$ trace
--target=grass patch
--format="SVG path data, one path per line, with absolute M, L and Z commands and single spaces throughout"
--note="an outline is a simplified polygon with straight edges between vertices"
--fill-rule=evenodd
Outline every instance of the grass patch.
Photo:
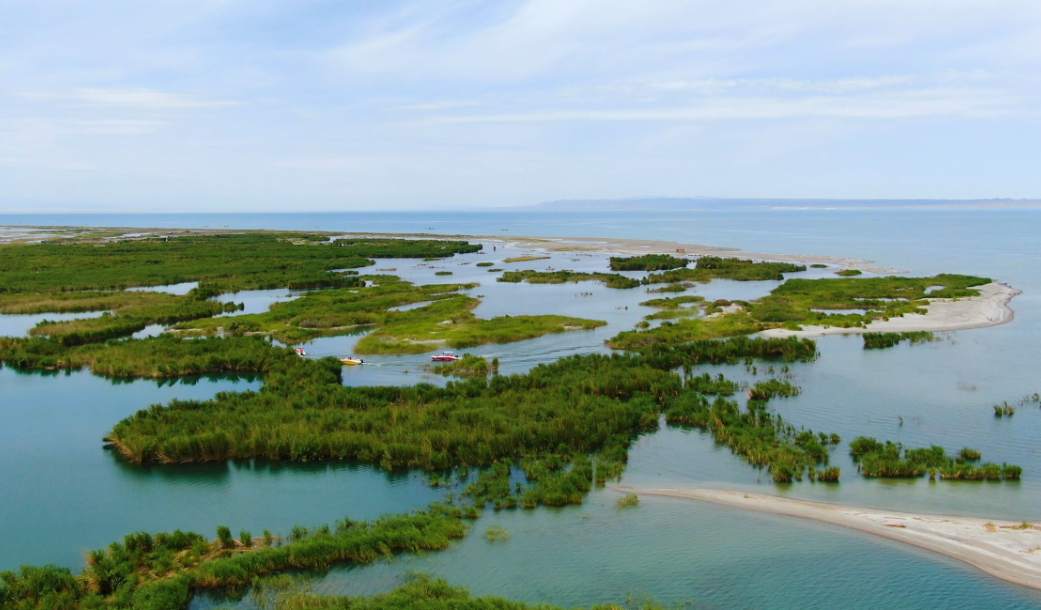
M 842 269 L 836 271 L 835 275 L 843 277 L 853 277 L 862 275 L 862 271 L 858 269 Z

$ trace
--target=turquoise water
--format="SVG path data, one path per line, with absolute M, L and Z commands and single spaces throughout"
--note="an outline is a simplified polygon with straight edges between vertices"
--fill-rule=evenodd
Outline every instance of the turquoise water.
M 298 524 L 327 523 L 346 516 L 366 520 L 388 511 L 402 511 L 424 506 L 438 497 L 421 476 L 390 477 L 373 469 L 345 466 L 275 466 L 249 463 L 182 467 L 139 468 L 127 465 L 103 447 L 102 438 L 117 421 L 148 405 L 178 399 L 205 400 L 220 391 L 242 391 L 259 387 L 258 381 L 205 380 L 163 386 L 151 381 L 114 383 L 84 372 L 53 375 L 25 374 L 0 368 L 0 479 L 3 483 L 3 500 L 0 504 L 0 570 L 27 564 L 55 563 L 78 569 L 87 551 L 104 546 L 130 532 L 187 529 L 211 534 L 222 523 L 238 529 L 285 531 Z
M 995 420 L 990 405 L 1041 390 L 1037 345 L 1041 345 L 1040 212 L 1027 210 L 803 209 L 747 206 L 689 212 L 603 213 L 490 213 L 64 217 L 67 224 L 313 229 L 355 231 L 421 231 L 502 235 L 617 236 L 730 246 L 752 251 L 857 257 L 917 275 L 947 271 L 988 275 L 1024 290 L 1012 303 L 1017 319 L 1005 326 L 944 334 L 940 342 L 875 351 L 862 351 L 859 338 L 822 337 L 819 362 L 791 367 L 802 395 L 772 404 L 788 421 L 849 439 L 862 433 L 915 445 L 938 443 L 953 451 L 967 445 L 981 450 L 987 460 L 1022 464 L 1025 478 L 1019 484 L 866 481 L 857 476 L 842 444 L 832 457 L 844 472 L 839 486 L 800 484 L 779 488 L 701 433 L 665 429 L 637 440 L 623 482 L 634 485 L 719 485 L 877 507 L 1017 519 L 1041 519 L 1041 408 L 1023 408 L 1010 420 Z M 478 522 L 475 534 L 449 551 L 331 573 L 314 584 L 323 592 L 364 593 L 388 589 L 410 570 L 429 571 L 478 592 L 570 605 L 617 601 L 632 593 L 670 602 L 694 601 L 694 607 L 1041 608 L 1041 597 L 932 554 L 827 526 L 674 500 L 645 499 L 637 510 L 617 512 L 612 491 L 602 491 L 581 508 L 496 514 Z M 22 543 L 0 547 L 0 569 L 25 561 L 78 565 L 80 550 L 105 543 L 132 529 L 191 527 L 210 532 L 215 524 L 281 531 L 293 524 L 329 523 L 361 505 L 360 516 L 424 505 L 432 494 L 419 479 L 391 480 L 373 471 L 283 469 L 274 474 L 265 469 L 225 466 L 218 477 L 164 468 L 142 471 L 124 466 L 101 449 L 99 439 L 115 421 L 142 406 L 192 392 L 207 396 L 228 381 L 162 388 L 147 382 L 117 386 L 82 373 L 71 377 L 22 376 L 0 370 L 1 417 L 0 476 L 13 481 L 0 511 L 0 537 Z M 635 303 L 648 297 L 640 291 L 612 291 L 593 283 L 541 286 L 502 284 L 473 263 L 527 252 L 503 249 L 440 261 L 381 261 L 376 264 L 417 282 L 480 282 L 470 293 L 484 298 L 477 314 L 560 313 L 608 320 L 608 327 L 471 350 L 500 359 L 507 373 L 568 354 L 603 350 L 602 341 L 650 312 Z M 426 371 L 427 356 L 373 357 L 371 365 L 344 369 L 345 384 L 444 382 Z M 777 284 L 716 282 L 693 290 L 710 298 L 755 298 Z M 557 254 L 552 260 L 500 266 L 510 268 L 603 269 L 604 256 Z M 305 345 L 310 356 L 349 354 L 359 336 L 322 338 Z M 511 541 L 493 546 L 479 535 L 494 522 L 512 531 Z M 74 412 L 75 443 L 46 430 Z M 54 217 L 0 218 L 0 223 L 59 224 Z M 61 490 L 78 479 L 111 481 L 96 488 L 85 483 L 71 497 Z M 748 381 L 758 378 L 742 367 L 711 368 Z M 250 295 L 259 311 L 287 295 Z M 36 461 L 18 462 L 25 449 L 38 454 Z

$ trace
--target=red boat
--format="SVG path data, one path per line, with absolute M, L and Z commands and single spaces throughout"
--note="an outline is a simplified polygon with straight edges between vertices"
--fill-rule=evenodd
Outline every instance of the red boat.
M 451 362 L 456 361 L 462 359 L 459 355 L 452 352 L 442 352 L 432 356 L 431 360 L 435 362 Z

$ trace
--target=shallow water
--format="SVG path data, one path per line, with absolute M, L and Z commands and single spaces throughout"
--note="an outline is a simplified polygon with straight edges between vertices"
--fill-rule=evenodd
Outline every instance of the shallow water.
M 916 274 L 943 272 L 976 273 L 1011 283 L 1025 292 L 1013 301 L 1017 319 L 1005 326 L 943 334 L 940 341 L 865 352 L 858 337 L 829 336 L 819 339 L 820 360 L 790 367 L 802 395 L 771 403 L 789 422 L 844 437 L 832 460 L 844 470 L 840 485 L 802 483 L 780 488 L 702 433 L 665 429 L 637 440 L 623 482 L 633 485 L 719 485 L 884 508 L 1036 520 L 1041 518 L 1041 408 L 1023 407 L 1010 419 L 995 419 L 990 405 L 1039 391 L 1036 345 L 1041 344 L 1041 243 L 1034 237 L 1041 220 L 1040 211 L 743 209 L 688 212 L 573 214 L 391 214 L 146 217 L 138 226 L 198 226 L 214 223 L 267 228 L 466 232 L 504 235 L 594 235 L 675 240 L 777 252 L 859 257 Z M 919 607 L 1000 608 L 1041 607 L 1039 596 L 931 554 L 828 526 L 668 499 L 645 499 L 637 510 L 617 512 L 612 491 L 602 491 L 581 508 L 495 514 L 476 523 L 476 534 L 447 552 L 400 559 L 360 569 L 335 571 L 316 584 L 324 592 L 363 593 L 388 589 L 411 569 L 430 571 L 479 592 L 570 605 L 620 600 L 632 592 L 668 602 L 696 600 L 695 607 Z M 637 304 L 650 297 L 643 289 L 615 291 L 594 283 L 552 285 L 502 284 L 476 261 L 490 261 L 502 268 L 605 270 L 606 256 L 559 252 L 554 259 L 502 265 L 503 257 L 532 253 L 532 249 L 497 246 L 497 250 L 433 261 L 379 261 L 376 266 L 422 283 L 480 282 L 471 294 L 483 296 L 476 313 L 483 317 L 524 313 L 559 313 L 607 320 L 607 328 L 549 336 L 514 344 L 461 350 L 499 358 L 506 374 L 569 354 L 605 350 L 602 341 L 654 311 Z M 967 445 L 983 451 L 984 460 L 1015 462 L 1025 469 L 1021 483 L 969 483 L 863 480 L 846 455 L 846 442 L 861 433 L 920 447 L 937 442 L 953 452 Z M 276 530 L 292 523 L 322 524 L 340 516 L 341 501 L 326 496 L 326 479 L 291 468 L 267 486 L 252 482 L 257 473 L 228 476 L 221 493 L 239 494 L 239 489 L 262 489 L 251 500 L 225 501 L 220 516 L 197 520 L 208 533 L 216 522 Z M 66 543 L 60 494 L 39 498 L 16 486 L 13 498 L 19 514 L 1 516 L 14 535 L 24 530 L 40 550 L 31 560 L 77 564 Z M 128 477 L 127 469 L 98 448 L 97 439 L 120 417 L 153 400 L 168 400 L 174 390 L 153 388 L 138 398 L 95 378 L 99 386 L 72 393 L 96 403 L 119 402 L 118 413 L 95 409 L 86 414 L 94 456 L 81 467 L 90 477 Z M 76 523 L 80 530 L 103 524 L 97 546 L 136 528 L 163 529 L 180 526 L 174 516 L 138 503 L 132 487 L 108 489 L 112 501 L 84 492 L 79 504 L 117 507 L 125 512 L 110 520 L 105 508 Z M 347 385 L 446 381 L 426 371 L 428 355 L 369 357 L 370 365 L 343 369 Z M 424 505 L 427 489 L 418 479 L 400 488 L 371 472 L 362 494 L 401 493 L 383 508 Z M 750 299 L 767 293 L 777 282 L 716 282 L 688 290 L 711 299 Z M 19 437 L 60 455 L 65 451 L 32 430 L 48 422 L 5 408 L 10 421 L 22 421 Z M 317 339 L 305 345 L 309 356 L 348 355 L 361 335 Z M 179 503 L 181 473 L 162 468 L 136 472 Z M 46 405 L 61 393 L 59 381 L 40 378 L 39 386 L 23 391 L 21 402 Z M 34 464 L 22 472 L 10 465 L 6 477 L 62 483 Z M 493 546 L 479 535 L 494 522 L 511 530 L 512 540 Z M 738 367 L 708 367 L 749 382 L 769 376 L 764 366 L 755 374 Z M 68 218 L 74 224 L 131 225 L 133 217 Z M 833 270 L 810 269 L 802 277 L 829 276 Z M 289 503 L 288 496 L 315 498 L 313 502 Z M 35 513 L 55 513 L 51 521 L 39 520 Z
M 79 319 L 97 318 L 103 316 L 106 311 L 98 311 L 94 312 L 58 313 L 23 314 L 0 314 L 0 336 L 22 337 L 27 336 L 32 328 L 45 321 L 58 322 Z
M 3 483 L 3 500 L 0 505 L 0 570 L 27 564 L 53 563 L 80 568 L 86 551 L 104 546 L 132 531 L 186 529 L 211 534 L 220 523 L 238 529 L 288 531 L 293 525 L 327 523 L 346 516 L 363 519 L 424 506 L 439 496 L 419 475 L 393 478 L 368 467 L 332 466 L 273 466 L 261 464 L 228 464 L 182 467 L 139 468 L 126 464 L 103 446 L 102 438 L 118 420 L 148 405 L 178 399 L 206 400 L 220 391 L 241 391 L 259 388 L 259 381 L 207 380 L 162 385 L 149 381 L 113 383 L 85 372 L 52 375 L 28 374 L 0 368 L 0 479 Z

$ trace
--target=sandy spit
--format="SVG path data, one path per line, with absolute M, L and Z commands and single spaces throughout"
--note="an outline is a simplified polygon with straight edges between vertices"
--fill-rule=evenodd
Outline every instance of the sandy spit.
M 939 332 L 989 327 L 1008 323 L 1014 319 L 1014 313 L 1009 304 L 1021 291 L 1004 283 L 992 282 L 979 287 L 980 296 L 957 299 L 930 299 L 925 314 L 909 314 L 884 320 L 876 320 L 863 327 L 845 328 L 806 325 L 800 331 L 777 328 L 763 331 L 759 335 L 767 337 L 809 337 L 838 334 L 860 334 L 868 332 L 900 332 L 923 331 Z
M 837 525 L 919 547 L 964 562 L 1000 579 L 1035 589 L 1041 589 L 1041 526 L 980 518 L 908 513 L 863 508 L 741 491 L 703 488 L 634 488 L 619 486 L 616 490 L 646 496 L 655 496 L 700 501 L 742 509 L 805 519 Z
M 598 237 L 549 237 L 455 234 L 347 233 L 342 237 L 382 237 L 448 239 L 465 239 L 495 242 L 519 248 L 526 248 L 547 252 L 581 252 L 630 256 L 634 255 L 666 253 L 682 256 L 721 256 L 803 264 L 823 264 L 840 268 L 854 268 L 873 273 L 889 273 L 897 270 L 879 266 L 869 261 L 859 259 L 827 256 L 754 252 L 740 249 L 672 241 Z

